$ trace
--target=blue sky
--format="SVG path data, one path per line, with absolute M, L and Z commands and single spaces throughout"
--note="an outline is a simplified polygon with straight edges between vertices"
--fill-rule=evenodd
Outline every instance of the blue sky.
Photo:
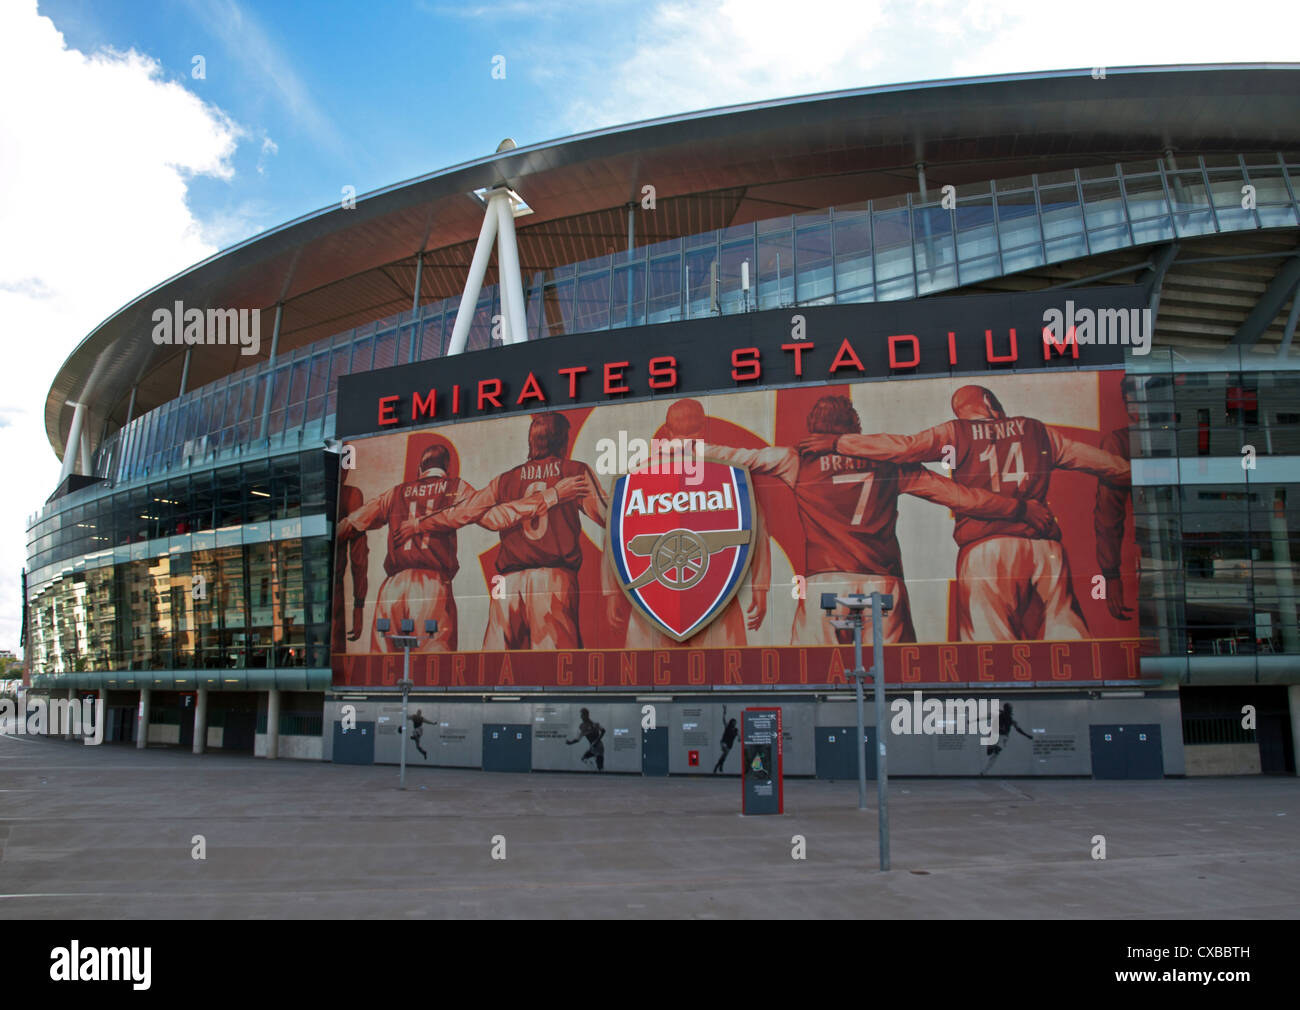
M 271 226 L 338 200 L 342 185 L 351 184 L 361 193 L 494 151 L 501 138 L 512 135 L 522 144 L 572 132 L 579 124 L 571 117 L 586 71 L 570 65 L 592 46 L 613 61 L 630 40 L 620 38 L 619 26 L 644 6 L 625 2 L 587 4 L 579 17 L 564 3 L 464 7 L 435 3 L 239 3 L 223 0 L 148 4 L 135 0 L 53 0 L 39 5 L 74 49 L 134 49 L 156 60 L 164 78 L 176 81 L 231 117 L 244 131 L 231 163 L 238 182 L 198 176 L 189 185 L 189 206 L 223 247 L 255 228 Z M 491 77 L 494 56 L 505 56 L 505 79 Z M 205 79 L 193 77 L 195 55 L 204 57 Z
M 0 376 L 0 448 L 18 493 L 0 498 L 0 649 L 18 646 L 18 574 L 25 564 L 27 518 L 56 486 L 59 465 L 44 434 L 44 403 L 51 381 L 68 354 L 100 321 L 156 284 L 222 248 L 339 200 L 346 184 L 360 194 L 491 153 L 507 135 L 524 145 L 606 126 L 711 107 L 861 86 L 1050 69 L 1296 59 L 1300 4 L 1269 1 L 1226 14 L 1218 0 L 1186 0 L 1178 5 L 1096 0 L 1082 7 L 1018 0 L 565 0 L 302 2 L 222 0 L 0 0 L 0 313 L 15 354 Z M 505 57 L 505 79 L 491 75 L 496 56 Z M 195 55 L 204 57 L 204 79 L 193 77 Z

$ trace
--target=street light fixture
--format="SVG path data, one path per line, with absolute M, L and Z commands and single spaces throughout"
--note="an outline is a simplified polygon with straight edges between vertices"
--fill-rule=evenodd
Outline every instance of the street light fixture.
M 410 653 L 413 646 L 419 645 L 419 637 L 414 634 L 414 622 L 410 619 L 401 619 L 400 624 L 400 634 L 390 633 L 391 622 L 385 618 L 381 618 L 376 621 L 376 629 L 390 641 L 401 646 L 404 651 L 404 677 L 398 684 L 402 694 L 401 723 L 399 727 L 400 749 L 400 789 L 405 790 L 406 768 L 406 732 L 409 691 L 414 685 L 410 677 Z M 435 620 L 425 620 L 424 625 L 425 634 L 430 637 L 437 633 L 439 623 Z
M 834 593 L 821 593 L 821 605 L 833 627 L 852 631 L 854 639 L 854 678 L 857 709 L 857 746 L 860 810 L 866 810 L 865 742 L 863 680 L 867 674 L 862 661 L 862 634 L 864 611 L 870 605 L 873 637 L 873 665 L 871 670 L 877 735 L 877 776 L 880 870 L 887 871 L 890 867 L 887 792 L 887 754 L 885 741 L 883 619 L 893 608 L 893 595 L 873 593 L 838 596 Z M 834 617 L 837 606 L 845 607 L 846 616 Z

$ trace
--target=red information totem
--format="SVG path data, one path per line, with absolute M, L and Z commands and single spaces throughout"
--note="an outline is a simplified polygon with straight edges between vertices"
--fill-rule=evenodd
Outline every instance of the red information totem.
M 741 735 L 743 748 L 742 773 L 742 813 L 746 815 L 755 814 L 783 814 L 783 746 L 782 713 L 780 708 L 748 708 L 742 711 Z

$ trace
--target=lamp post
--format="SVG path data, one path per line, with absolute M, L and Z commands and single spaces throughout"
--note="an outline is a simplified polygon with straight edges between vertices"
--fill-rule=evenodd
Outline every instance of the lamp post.
M 857 712 L 857 748 L 860 810 L 866 810 L 865 743 L 863 680 L 867 673 L 862 664 L 862 631 L 864 611 L 869 604 L 872 614 L 873 652 L 872 678 L 877 738 L 877 775 L 879 846 L 880 870 L 887 871 L 890 867 L 887 791 L 887 750 L 885 740 L 883 639 L 882 620 L 893 608 L 893 596 L 874 592 L 868 595 L 858 594 L 839 596 L 833 593 L 821 593 L 821 606 L 834 628 L 852 630 L 854 638 L 854 677 Z M 848 616 L 834 617 L 836 607 L 842 605 Z
M 401 689 L 402 697 L 401 723 L 399 727 L 400 749 L 400 777 L 399 788 L 405 790 L 406 768 L 406 732 L 409 691 L 414 685 L 410 677 L 410 656 L 411 648 L 419 643 L 419 638 L 414 633 L 414 622 L 410 619 L 401 619 L 400 624 L 401 634 L 390 634 L 390 621 L 384 617 L 376 621 L 376 628 L 392 642 L 401 645 L 404 651 L 404 676 L 398 685 Z M 438 627 L 437 620 L 425 620 L 424 625 L 425 634 L 429 636 L 436 634 Z

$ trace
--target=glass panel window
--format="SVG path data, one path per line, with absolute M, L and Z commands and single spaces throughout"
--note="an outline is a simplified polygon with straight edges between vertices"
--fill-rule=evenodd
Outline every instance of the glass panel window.
M 1256 209 L 1263 227 L 1294 227 L 1297 223 L 1297 210 L 1286 187 L 1281 168 L 1251 167 L 1249 171 L 1249 184 L 1255 187 Z
M 1048 262 L 1054 262 L 1086 255 L 1086 248 L 1083 238 L 1084 229 L 1082 209 L 1079 203 L 1078 189 L 1073 184 L 1040 188 L 1040 202 L 1042 213 L 1042 222 Z
M 285 429 L 290 430 L 298 428 L 303 424 L 305 400 L 310 369 L 310 362 L 306 360 L 299 360 L 292 365 L 288 399 L 285 415 Z
M 1238 169 L 1234 171 L 1209 171 L 1210 190 L 1220 229 L 1225 231 L 1255 229 L 1257 225 L 1253 210 L 1244 208 L 1242 204 L 1245 194 L 1243 190 L 1246 183 L 1241 171 Z M 1254 198 L 1258 201 L 1258 190 Z
M 546 284 L 543 294 L 543 336 L 555 336 L 574 332 L 574 308 L 575 282 L 571 279 Z
M 372 336 L 360 336 L 353 345 L 353 354 L 350 368 L 350 372 L 355 373 L 369 371 L 372 367 L 374 351 L 374 341 Z
M 648 271 L 648 292 L 647 323 L 658 323 L 676 321 L 681 318 L 682 282 L 682 262 L 679 255 L 671 255 L 650 260 Z
M 244 522 L 249 523 L 264 523 L 270 521 L 272 506 L 272 495 L 269 463 L 264 460 L 244 464 L 242 470 L 242 480 L 245 493 L 245 513 Z
M 1198 171 L 1168 172 L 1169 195 L 1173 202 L 1174 220 L 1179 237 L 1211 234 L 1215 232 L 1214 218 L 1209 208 L 1209 198 L 1206 192 L 1203 175 Z
M 613 291 L 613 309 L 611 323 L 613 328 L 642 325 L 645 321 L 645 281 L 646 271 L 644 262 L 635 262 L 616 267 L 614 272 Z
M 893 210 L 878 210 L 873 213 L 873 230 L 876 273 L 876 295 L 878 300 L 895 300 L 913 297 L 915 293 L 911 238 L 908 210 L 904 207 Z
M 1006 194 L 999 192 L 996 199 L 999 232 L 1004 268 L 1007 274 L 1043 265 L 1042 240 L 1033 192 Z
M 283 573 L 274 556 L 274 545 L 270 543 L 258 543 L 245 546 L 248 558 L 248 606 L 249 624 L 247 638 L 247 663 L 250 668 L 265 668 L 272 665 L 273 648 L 283 604 L 281 580 Z
M 758 309 L 763 310 L 794 305 L 793 235 L 789 230 L 764 232 L 760 229 L 757 247 L 757 275 Z
M 832 304 L 834 297 L 834 282 L 830 226 L 800 229 L 796 234 L 795 262 L 796 266 L 796 300 L 801 305 Z
M 912 208 L 913 236 L 917 269 L 918 294 L 924 294 L 939 290 L 955 287 L 957 283 L 955 247 L 952 231 L 952 216 L 950 212 L 938 205 Z
M 979 197 L 975 198 L 959 198 L 955 210 L 957 226 L 957 246 L 961 278 L 964 283 L 995 276 L 1000 270 L 992 197 Z
M 575 318 L 575 332 L 586 332 L 607 329 L 609 325 L 610 299 L 610 275 L 608 270 L 579 276 L 577 287 Z
M 1084 211 L 1090 248 L 1093 254 L 1130 245 L 1128 226 L 1118 181 L 1084 183 Z M 1087 179 L 1087 173 L 1081 170 L 1081 174 Z
M 688 251 L 685 256 L 686 285 L 688 318 L 698 318 L 715 314 L 717 310 L 717 305 L 714 299 L 714 275 L 717 253 L 716 245 L 711 244 L 702 248 Z
M 270 426 L 267 433 L 271 438 L 280 433 L 284 428 L 288 398 L 290 378 L 290 367 L 286 365 L 276 369 L 270 377 L 272 390 L 271 395 Z
M 425 318 L 422 324 L 421 342 L 418 350 L 419 360 L 428 360 L 441 356 L 445 339 L 449 337 L 455 314 L 449 310 L 445 317 L 440 314 Z M 332 390 L 329 412 L 334 413 L 333 398 L 336 394 L 336 390 Z M 536 333 L 535 325 L 530 327 L 530 332 Z M 444 324 L 447 330 L 444 335 Z
M 376 336 L 373 369 L 388 367 L 396 363 L 396 353 L 397 333 L 392 331 Z
M 272 519 L 298 518 L 301 514 L 301 475 L 296 456 L 277 461 L 272 464 Z
M 834 216 L 835 276 L 836 299 L 838 303 L 868 302 L 874 300 L 874 285 L 870 214 L 866 211 L 841 212 L 837 210 Z
M 1123 185 L 1130 215 L 1134 242 L 1142 243 L 1166 240 L 1174 238 L 1174 230 L 1169 217 L 1169 207 L 1165 197 L 1163 181 L 1159 175 L 1131 177 L 1126 174 Z
M 752 226 L 748 240 L 723 245 L 719 269 L 719 301 L 722 314 L 733 314 L 749 310 L 754 304 L 753 292 L 755 257 Z M 747 291 L 742 290 L 742 267 L 747 264 L 751 289 Z

